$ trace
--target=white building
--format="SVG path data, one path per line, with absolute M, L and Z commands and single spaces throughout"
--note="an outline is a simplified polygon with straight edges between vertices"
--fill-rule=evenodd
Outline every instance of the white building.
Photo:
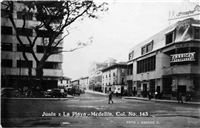
M 80 87 L 84 89 L 87 89 L 88 91 L 89 87 L 89 77 L 84 77 L 80 78 Z
M 102 70 L 102 76 L 103 92 L 105 93 L 110 90 L 114 92 L 114 93 L 118 93 L 120 94 L 124 92 L 124 90 L 127 90 L 126 79 L 126 72 L 127 64 L 125 63 L 116 63 L 114 64 L 109 66 L 103 69 Z

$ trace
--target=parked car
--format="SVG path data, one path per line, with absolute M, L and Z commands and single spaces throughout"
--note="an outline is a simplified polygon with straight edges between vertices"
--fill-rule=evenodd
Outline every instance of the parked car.
M 67 91 L 66 89 L 67 94 L 72 95 L 74 95 L 74 90 L 71 88 L 67 88 Z
M 79 88 L 75 88 L 75 96 L 76 94 L 80 95 L 81 93 L 81 89 Z
M 19 92 L 19 91 L 11 87 L 4 87 L 2 88 L 1 89 L 1 97 L 18 97 L 19 95 L 18 96 Z
M 64 98 L 67 97 L 67 94 L 63 92 L 60 92 L 62 91 L 58 88 L 56 88 L 52 89 L 49 93 L 50 97 L 60 98 Z
M 44 91 L 44 96 L 47 98 L 51 97 L 50 92 L 51 94 L 52 89 L 48 89 L 47 91 Z

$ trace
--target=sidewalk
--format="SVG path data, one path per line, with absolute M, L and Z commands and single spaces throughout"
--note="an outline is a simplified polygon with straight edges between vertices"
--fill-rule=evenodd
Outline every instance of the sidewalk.
M 178 103 L 177 100 L 171 100 L 161 99 L 163 100 L 159 99 L 156 99 L 156 101 L 153 97 L 151 100 L 151 101 L 160 102 L 167 102 L 174 103 Z M 129 96 L 131 97 L 125 96 L 123 96 L 122 99 L 131 99 L 142 100 L 149 101 L 149 99 L 147 98 L 139 97 L 135 97 Z M 91 90 L 85 90 L 85 92 L 97 94 L 103 95 L 107 95 L 109 94 L 104 93 Z M 193 104 L 200 105 L 200 102 L 190 102 L 188 103 Z M 185 101 L 182 102 L 187 103 Z
M 176 100 L 172 100 L 160 99 L 156 99 L 152 98 L 151 101 L 159 102 L 165 102 L 178 103 L 178 101 Z M 150 101 L 148 98 L 138 97 L 126 97 L 128 96 L 121 98 L 123 99 L 132 99 L 141 100 Z M 200 102 L 188 102 L 191 104 L 196 104 L 200 105 Z M 186 103 L 184 100 L 183 103 Z M 187 102 L 187 104 L 188 104 L 188 103 Z
M 34 97 L 36 98 L 32 97 L 4 97 L 6 98 L 2 97 L 1 96 L 1 100 L 4 99 L 25 99 L 38 100 L 68 100 L 70 98 L 74 98 L 74 96 L 67 94 L 67 97 L 65 98 L 48 98 L 44 97 L 40 98 Z

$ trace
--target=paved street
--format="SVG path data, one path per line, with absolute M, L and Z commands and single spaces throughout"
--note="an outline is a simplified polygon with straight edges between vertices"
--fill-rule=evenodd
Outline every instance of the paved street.
M 89 128 L 87 127 L 96 128 L 117 128 L 137 127 L 158 128 L 192 128 L 199 127 L 200 125 L 199 123 L 200 113 L 199 105 L 189 104 L 168 103 L 164 102 L 149 101 L 129 99 L 123 99 L 120 97 L 113 97 L 114 104 L 108 104 L 108 100 L 107 95 L 103 95 L 91 93 L 87 92 L 87 93 L 80 96 L 75 96 L 74 98 L 62 99 L 2 99 L 1 103 L 2 105 L 2 121 L 1 123 L 3 127 L 62 127 Z

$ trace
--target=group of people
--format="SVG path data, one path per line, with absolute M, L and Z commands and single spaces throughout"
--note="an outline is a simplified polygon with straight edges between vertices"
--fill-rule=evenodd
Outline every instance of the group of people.
M 184 97 L 182 93 L 179 93 L 177 98 L 178 102 L 179 103 L 183 103 L 183 101 Z M 185 96 L 185 98 L 186 104 L 188 101 L 188 104 L 191 100 L 191 96 L 188 92 Z M 153 94 L 150 92 L 149 91 L 148 96 L 148 97 L 150 101 L 153 97 Z M 154 95 L 155 99 L 156 99 L 158 95 L 158 94 L 156 91 Z
M 158 92 L 155 92 L 154 94 L 154 98 L 157 99 L 158 98 L 162 99 L 162 93 L 161 91 L 158 95 Z M 150 92 L 149 91 L 148 96 L 148 97 L 150 101 L 152 97 L 153 99 L 153 94 Z
M 178 95 L 178 103 L 183 103 L 183 95 L 184 94 L 180 93 Z M 185 97 L 185 99 L 186 103 L 191 101 L 191 95 L 190 94 L 186 94 Z
M 108 104 L 113 103 L 114 103 L 112 99 L 113 93 L 112 91 L 109 91 L 108 96 Z M 184 94 L 180 93 L 179 92 L 178 96 L 177 100 L 178 98 L 178 103 L 183 103 L 183 95 Z M 185 98 L 186 103 L 191 101 L 191 95 L 189 94 L 187 94 L 186 93 Z M 148 94 L 149 99 L 150 101 L 153 96 L 151 92 L 148 93 Z M 155 100 L 158 94 L 156 91 L 154 97 L 155 95 Z

